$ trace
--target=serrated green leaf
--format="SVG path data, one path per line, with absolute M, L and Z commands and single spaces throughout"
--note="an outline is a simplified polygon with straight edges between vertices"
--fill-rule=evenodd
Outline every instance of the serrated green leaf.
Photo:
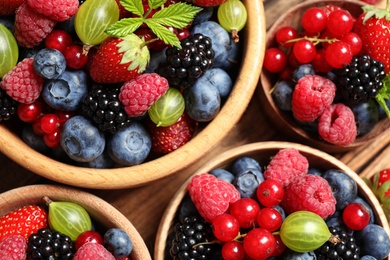
M 181 48 L 180 40 L 178 38 L 174 33 L 165 27 L 160 24 L 156 22 L 151 19 L 147 19 L 145 22 L 155 35 L 160 39 L 166 44 L 177 47 L 177 48 Z
M 389 100 L 390 98 L 390 74 L 387 74 L 385 78 L 382 82 L 383 82 L 383 86 L 375 97 L 376 100 L 379 104 L 384 110 L 389 119 L 390 117 L 390 110 L 388 106 L 387 105 L 386 100 Z
M 383 183 L 382 184 L 379 188 L 378 191 L 379 195 L 381 198 L 385 198 L 385 194 L 390 188 L 390 181 L 387 181 Z
M 137 30 L 143 23 L 143 18 L 125 18 L 118 21 L 109 27 L 105 32 L 110 35 L 116 37 L 123 37 L 127 35 L 131 34 Z
M 141 17 L 143 16 L 144 12 L 144 8 L 142 2 L 142 0 L 120 0 L 120 4 L 128 11 L 132 13 Z
M 156 12 L 150 20 L 165 26 L 169 26 L 180 29 L 185 28 L 194 18 L 196 14 L 200 12 L 202 8 L 195 6 L 189 5 L 183 2 L 179 2 L 171 5 Z
M 155 9 L 160 7 L 168 0 L 148 0 L 148 4 L 151 9 Z

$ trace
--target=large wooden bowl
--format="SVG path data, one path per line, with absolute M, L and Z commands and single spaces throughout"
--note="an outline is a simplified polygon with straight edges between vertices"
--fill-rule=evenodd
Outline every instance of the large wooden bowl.
M 377 199 L 365 182 L 352 170 L 346 165 L 334 157 L 324 152 L 305 145 L 287 142 L 270 142 L 261 142 L 243 145 L 224 152 L 214 158 L 200 168 L 191 176 L 187 180 L 176 193 L 167 208 L 162 217 L 158 230 L 154 251 L 154 260 L 164 260 L 167 239 L 169 234 L 172 230 L 172 224 L 179 206 L 184 197 L 187 193 L 187 186 L 192 177 L 198 174 L 207 173 L 216 168 L 223 168 L 227 169 L 235 160 L 241 157 L 246 156 L 256 159 L 262 167 L 269 162 L 270 158 L 276 154 L 279 150 L 287 148 L 295 148 L 308 159 L 310 167 L 321 169 L 339 169 L 345 172 L 354 179 L 358 186 L 358 195 L 367 201 L 373 207 L 375 216 L 376 223 L 382 226 L 389 234 L 389 224 L 383 211 Z
M 244 48 L 241 66 L 233 89 L 228 99 L 217 116 L 208 124 L 189 142 L 177 150 L 167 155 L 146 162 L 136 166 L 111 169 L 97 169 L 78 167 L 59 162 L 37 152 L 24 143 L 19 136 L 10 125 L 1 123 L 0 128 L 0 151 L 17 163 L 31 171 L 48 179 L 74 186 L 98 189 L 118 189 L 139 186 L 173 174 L 197 161 L 220 142 L 236 124 L 247 107 L 256 88 L 261 70 L 265 47 L 265 37 L 266 33 L 264 9 L 262 1 L 244 0 L 248 13 L 247 26 L 243 32 L 245 36 L 240 39 L 244 44 Z
M 133 250 L 131 254 L 132 260 L 147 260 L 152 259 L 144 241 L 136 229 L 125 216 L 110 204 L 96 196 L 89 193 L 65 186 L 53 185 L 30 185 L 10 190 L 0 194 L 0 216 L 4 215 L 13 210 L 26 205 L 44 205 L 43 197 L 45 196 L 49 197 L 52 201 L 68 201 L 76 203 L 86 209 L 94 223 L 103 228 L 119 228 L 125 231 L 131 238 L 133 245 Z
M 387 118 L 381 120 L 370 133 L 357 138 L 352 144 L 345 146 L 340 146 L 329 143 L 322 140 L 318 137 L 311 134 L 298 125 L 291 115 L 288 115 L 278 108 L 274 102 L 270 93 L 278 78 L 275 74 L 269 72 L 263 69 L 260 79 L 256 94 L 260 99 L 263 108 L 270 121 L 276 126 L 278 130 L 293 140 L 299 142 L 304 143 L 330 153 L 344 152 L 360 146 L 390 132 L 390 120 Z M 311 7 L 315 7 L 329 5 L 335 5 L 347 9 L 350 13 L 356 17 L 363 12 L 361 8 L 365 3 L 361 1 L 345 0 L 316 0 L 314 1 L 307 1 L 297 5 L 278 18 L 268 31 L 266 41 L 266 48 L 272 47 L 277 45 L 274 39 L 278 29 L 284 26 L 292 26 L 300 31 L 300 19 L 305 10 Z

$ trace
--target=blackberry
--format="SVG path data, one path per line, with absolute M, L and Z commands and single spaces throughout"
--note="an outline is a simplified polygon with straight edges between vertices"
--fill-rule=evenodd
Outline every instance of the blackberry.
M 174 238 L 171 244 L 170 252 L 170 256 L 175 260 L 210 259 L 216 259 L 213 250 L 214 252 L 216 244 L 204 244 L 198 245 L 194 248 L 193 246 L 200 243 L 205 242 L 211 242 L 214 238 L 210 223 L 206 223 L 203 218 L 198 215 L 193 215 L 182 218 L 174 227 Z
M 0 121 L 7 120 L 8 120 L 13 116 L 16 114 L 17 109 L 19 102 L 16 101 L 7 94 L 6 91 L 0 88 Z
M 339 93 L 346 103 L 351 105 L 366 102 L 375 97 L 380 89 L 383 87 L 382 81 L 386 75 L 384 70 L 385 68 L 383 63 L 376 60 L 367 55 L 360 55 L 354 57 L 349 65 L 344 68 L 335 70 L 336 78 L 336 83 Z
M 103 86 L 98 84 L 94 84 L 91 89 L 88 93 L 83 100 L 81 107 L 82 113 L 84 116 L 92 120 L 99 129 L 104 132 L 113 134 L 120 130 L 130 126 L 132 121 L 125 111 L 123 106 L 119 99 L 120 86 Z
M 206 71 L 212 67 L 212 60 L 215 54 L 212 48 L 212 43 L 210 38 L 200 33 L 189 36 L 181 41 L 181 49 L 174 47 L 170 47 L 166 49 L 166 64 L 161 64 L 156 71 L 166 78 L 172 86 L 183 88 L 187 88 L 193 85 L 197 79 L 203 75 Z
M 360 249 L 357 245 L 353 236 L 348 234 L 345 230 L 334 227 L 329 227 L 329 230 L 333 236 L 332 238 L 319 248 L 315 252 L 317 256 L 317 260 L 334 259 L 340 260 L 353 259 L 359 259 Z
M 64 260 L 69 259 L 73 259 L 75 251 L 72 241 L 69 236 L 60 233 L 49 228 L 41 228 L 37 233 L 30 235 L 28 241 L 27 256 L 26 260 L 33 260 L 37 259 L 42 260 L 54 260 L 59 259 Z

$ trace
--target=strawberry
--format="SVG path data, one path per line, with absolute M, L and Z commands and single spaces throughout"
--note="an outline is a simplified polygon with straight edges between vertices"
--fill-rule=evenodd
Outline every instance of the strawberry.
M 102 83 L 118 83 L 128 81 L 143 73 L 149 63 L 150 57 L 149 51 L 144 41 L 135 34 L 131 34 L 122 38 L 108 37 L 99 47 L 95 55 L 93 56 L 90 67 L 90 75 L 95 82 Z
M 23 4 L 25 0 L 3 0 L 5 1 L 0 1 L 0 16 L 6 16 L 15 15 L 15 13 L 18 7 Z
M 187 0 L 187 2 L 188 2 L 201 7 L 209 7 L 218 6 L 227 1 L 228 0 Z
M 0 242 L 6 237 L 12 235 L 18 235 L 23 236 L 26 240 L 32 234 L 37 232 L 41 228 L 47 227 L 47 211 L 42 207 L 34 205 L 28 205 L 12 211 L 5 215 L 0 217 Z
M 177 149 L 189 141 L 192 137 L 197 125 L 197 121 L 192 120 L 185 112 L 179 119 L 176 123 L 167 127 L 156 126 L 156 124 L 151 121 L 147 124 L 147 127 L 152 139 L 152 151 L 159 154 L 166 154 L 171 152 Z
M 364 179 L 364 180 L 371 189 L 378 199 L 378 200 L 381 204 L 384 211 L 389 221 L 390 221 L 390 168 L 388 168 L 380 171 L 374 175 L 369 179 Z
M 390 37 L 390 23 L 389 19 L 390 15 L 389 3 L 387 0 L 387 5 L 386 9 L 382 9 L 371 5 L 367 5 L 363 7 L 364 12 L 359 16 L 355 25 L 355 30 L 362 40 L 363 45 L 362 48 L 362 52 L 369 55 L 372 58 L 383 63 L 385 66 L 385 72 L 388 73 L 390 72 L 390 43 L 388 40 Z

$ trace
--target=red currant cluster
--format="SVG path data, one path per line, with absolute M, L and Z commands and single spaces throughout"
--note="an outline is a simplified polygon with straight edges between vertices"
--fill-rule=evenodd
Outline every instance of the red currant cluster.
M 260 184 L 256 190 L 257 200 L 250 198 L 242 198 L 238 200 L 231 205 L 229 213 L 222 214 L 213 219 L 212 224 L 214 236 L 223 243 L 222 252 L 223 259 L 230 260 L 244 259 L 245 255 L 255 259 L 264 259 L 273 256 L 279 256 L 285 251 L 286 247 L 278 234 L 272 232 L 279 230 L 283 221 L 282 213 L 275 208 L 282 200 L 284 196 L 284 189 L 282 183 L 275 180 L 267 179 Z M 244 234 L 249 228 L 250 231 Z
M 279 29 L 275 35 L 275 40 L 279 47 L 268 48 L 265 53 L 264 66 L 268 71 L 275 73 L 281 73 L 282 79 L 290 79 L 291 71 L 300 64 L 304 64 L 311 63 L 317 72 L 328 72 L 334 68 L 341 68 L 350 63 L 354 55 L 357 55 L 362 50 L 362 40 L 353 30 L 356 19 L 346 10 L 337 6 L 330 5 L 322 7 L 311 7 L 303 13 L 301 20 L 302 32 L 290 26 L 286 26 Z
M 31 123 L 34 133 L 38 135 L 43 137 L 44 143 L 50 148 L 55 148 L 59 146 L 60 142 L 60 136 L 61 130 L 63 126 L 68 119 L 73 116 L 73 112 L 67 111 L 63 111 L 50 109 L 45 105 L 45 103 L 39 100 L 37 100 L 30 104 L 25 104 L 21 103 L 18 107 L 17 114 L 20 119 L 24 122 Z

